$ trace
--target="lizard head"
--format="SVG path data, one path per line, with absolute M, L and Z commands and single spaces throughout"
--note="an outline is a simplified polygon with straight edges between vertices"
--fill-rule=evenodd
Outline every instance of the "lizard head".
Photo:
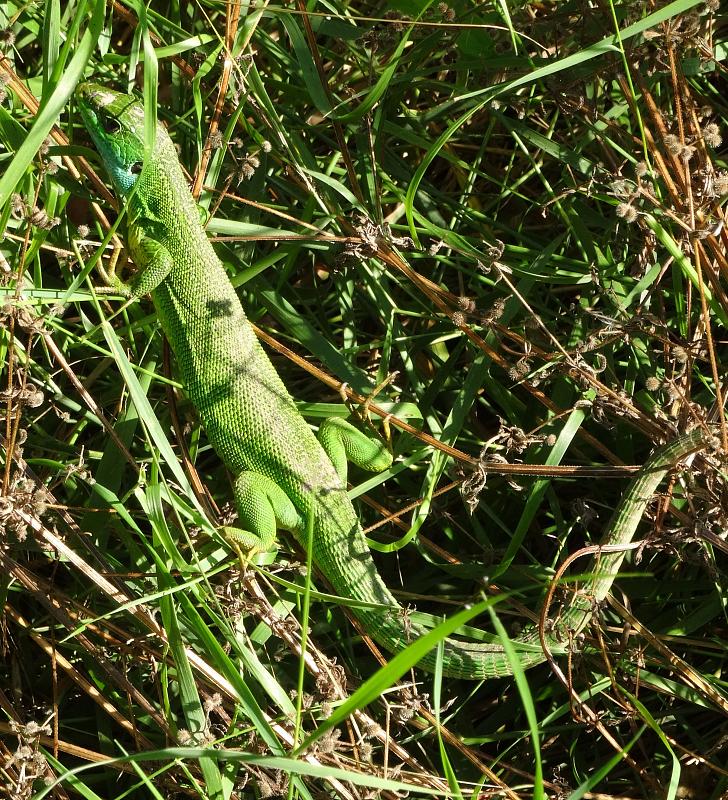
M 142 169 L 144 157 L 144 110 L 141 102 L 130 96 L 93 83 L 83 83 L 77 87 L 76 96 L 84 123 L 92 138 L 118 193 L 125 196 L 131 192 Z

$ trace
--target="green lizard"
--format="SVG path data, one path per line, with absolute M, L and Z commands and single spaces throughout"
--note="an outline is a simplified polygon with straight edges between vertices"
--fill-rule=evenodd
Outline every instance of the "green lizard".
M 380 577 L 369 552 L 357 515 L 346 493 L 347 459 L 367 469 L 382 470 L 392 462 L 387 450 L 341 419 L 322 423 L 317 438 L 303 419 L 251 328 L 236 293 L 205 234 L 172 143 L 163 126 L 158 124 L 153 153 L 144 160 L 144 110 L 139 100 L 89 82 L 78 87 L 77 96 L 83 119 L 110 175 L 117 194 L 127 202 L 127 245 L 138 271 L 128 287 L 114 275 L 102 274 L 114 290 L 130 298 L 151 293 L 160 322 L 173 350 L 186 393 L 197 410 L 210 442 L 235 477 L 234 492 L 241 528 L 225 528 L 225 535 L 247 551 L 271 549 L 278 529 L 289 530 L 302 546 L 306 546 L 305 521 L 313 514 L 312 560 L 338 594 L 369 605 L 352 609 L 366 632 L 385 648 L 398 652 L 426 629 L 406 623 L 405 614 Z M 604 544 L 619 546 L 629 542 L 658 483 L 680 458 L 705 446 L 711 434 L 698 428 L 658 450 L 630 484 L 606 532 Z M 564 652 L 563 640 L 586 627 L 594 604 L 605 598 L 621 563 L 624 551 L 602 554 L 590 579 L 545 638 L 552 651 Z M 446 640 L 443 664 L 445 674 L 470 680 L 511 675 L 512 668 L 501 645 Z M 531 628 L 514 640 L 522 666 L 528 667 L 545 661 L 536 630 Z M 426 670 L 434 671 L 437 655 L 431 651 L 419 664 Z

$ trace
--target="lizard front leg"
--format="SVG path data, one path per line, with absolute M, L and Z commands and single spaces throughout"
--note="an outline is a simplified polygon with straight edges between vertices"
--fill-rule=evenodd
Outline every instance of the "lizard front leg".
M 392 462 L 392 455 L 383 443 L 366 435 L 348 422 L 340 418 L 329 418 L 322 423 L 319 429 L 318 438 L 319 442 L 331 461 L 343 484 L 346 485 L 349 461 L 368 471 L 379 472 L 389 467 Z
M 125 283 L 116 273 L 115 263 L 108 272 L 99 265 L 97 270 L 109 290 L 129 298 L 138 298 L 150 293 L 168 276 L 174 264 L 171 254 L 164 245 L 154 237 L 154 223 L 147 220 L 143 226 L 137 222 L 130 224 L 127 237 L 130 254 L 138 270 L 129 282 Z

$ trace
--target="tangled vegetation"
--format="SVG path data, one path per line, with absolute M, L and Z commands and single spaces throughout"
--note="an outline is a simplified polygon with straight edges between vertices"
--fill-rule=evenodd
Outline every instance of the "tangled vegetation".
M 717 0 L 551 0 L 294 4 L 85 0 L 7 1 L 0 9 L 0 289 L 2 293 L 2 424 L 0 738 L 4 779 L 11 797 L 391 797 L 406 790 L 413 796 L 715 799 L 726 796 L 726 493 L 721 454 L 728 448 L 723 361 L 728 310 L 725 228 L 728 16 Z M 534 623 L 549 626 L 585 579 L 586 557 L 558 572 L 570 554 L 592 555 L 631 476 L 657 446 L 696 426 L 716 425 L 718 443 L 675 469 L 651 503 L 610 597 L 566 656 L 511 677 L 476 683 L 415 671 L 402 682 L 288 540 L 244 572 L 215 530 L 233 519 L 229 479 L 184 396 L 150 302 L 122 302 L 97 292 L 99 266 L 120 258 L 125 223 L 80 120 L 72 91 L 88 78 L 145 96 L 177 145 L 209 234 L 271 357 L 310 424 L 350 412 L 391 439 L 395 465 L 380 477 L 354 472 L 351 491 L 384 579 L 415 622 L 431 625 L 486 597 L 493 603 L 462 632 L 481 640 Z

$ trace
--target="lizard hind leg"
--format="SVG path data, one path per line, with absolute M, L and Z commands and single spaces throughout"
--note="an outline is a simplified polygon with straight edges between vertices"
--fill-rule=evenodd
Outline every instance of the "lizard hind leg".
M 282 488 L 266 476 L 258 473 L 246 471 L 239 474 L 235 480 L 234 491 L 240 527 L 223 526 L 222 534 L 238 555 L 243 568 L 256 553 L 270 551 L 275 543 L 277 529 L 296 530 L 303 524 L 297 510 Z
M 319 442 L 331 461 L 343 483 L 347 482 L 348 460 L 361 468 L 373 472 L 381 472 L 392 464 L 392 455 L 382 442 L 367 435 L 342 418 L 328 418 L 320 425 L 318 433 Z

